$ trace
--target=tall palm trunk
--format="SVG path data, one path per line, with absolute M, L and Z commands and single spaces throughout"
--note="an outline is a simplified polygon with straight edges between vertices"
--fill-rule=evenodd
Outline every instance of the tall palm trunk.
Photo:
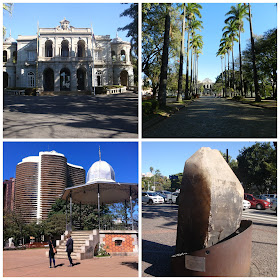
M 224 86 L 223 70 L 223 58 L 221 55 L 221 66 L 222 80 L 222 86 L 223 90 L 222 95 L 223 97 L 224 95 L 224 90 L 223 86 Z
M 191 46 L 191 68 L 190 83 L 190 89 L 191 95 L 193 92 L 192 93 L 193 90 L 192 84 L 193 72 L 193 49 Z
M 224 97 L 228 96 L 227 95 L 227 80 L 226 65 L 226 52 L 225 55 L 225 72 L 224 70 L 225 74 L 225 90 Z
M 161 108 L 166 106 L 166 91 L 167 81 L 168 61 L 168 55 L 169 43 L 170 23 L 170 13 L 169 8 L 171 4 L 167 4 L 167 8 L 165 20 L 165 24 L 164 41 L 162 59 L 161 70 L 160 79 L 159 92 L 158 97 L 159 105 Z
M 189 48 L 190 36 L 190 32 L 189 27 L 188 30 L 188 35 L 187 52 L 187 56 L 186 73 L 186 80 L 185 95 L 185 99 L 188 99 L 189 97 L 189 77 L 188 79 L 189 71 Z M 190 26 L 190 19 L 188 19 L 188 27 Z
M 232 37 L 232 77 L 233 91 L 233 95 L 235 94 L 236 88 L 235 81 L 235 77 L 234 62 L 234 49 L 233 51 L 234 47 L 234 37 Z
M 182 100 L 182 83 L 183 69 L 184 51 L 184 43 L 185 25 L 185 4 L 184 2 L 183 7 L 184 11 L 183 12 L 182 31 L 181 49 L 180 52 L 180 64 L 179 73 L 178 86 L 178 90 L 177 101 L 181 102 Z
M 250 32 L 251 42 L 251 49 L 253 61 L 253 67 L 254 77 L 255 95 L 255 101 L 261 101 L 261 98 L 259 94 L 258 78 L 257 73 L 256 65 L 255 50 L 253 34 L 252 24 L 251 15 L 251 7 L 250 3 L 248 3 L 249 13 Z
M 197 55 L 197 59 L 196 62 L 197 60 L 196 73 L 196 92 L 198 95 L 198 53 Z
M 241 26 L 239 26 L 239 57 L 240 73 L 240 84 L 241 92 L 241 96 L 244 96 L 244 89 L 243 80 L 242 65 L 241 49 Z
M 229 63 L 230 65 L 229 60 L 230 54 L 230 50 L 228 50 L 228 83 L 229 91 L 231 87 L 230 80 L 230 72 Z

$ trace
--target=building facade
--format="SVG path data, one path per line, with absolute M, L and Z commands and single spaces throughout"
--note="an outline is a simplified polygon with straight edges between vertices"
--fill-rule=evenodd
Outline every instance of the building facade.
M 133 67 L 131 61 L 131 44 L 121 40 L 118 36 L 112 40 L 109 35 L 101 36 L 95 36 L 90 28 L 76 28 L 70 25 L 69 21 L 65 19 L 60 22 L 60 25 L 54 28 L 38 28 L 38 32 L 37 36 L 23 36 L 19 35 L 17 41 L 11 37 L 4 39 L 3 50 L 3 80 L 4 88 L 20 87 L 31 88 L 36 88 L 40 91 L 75 91 L 79 90 L 92 91 L 92 87 L 111 85 L 115 85 L 132 86 L 134 82 Z
M 3 208 L 5 212 L 12 212 L 14 209 L 15 188 L 15 178 L 11 178 L 8 180 L 4 180 L 3 185 Z
M 25 222 L 30 222 L 43 220 L 48 218 L 48 214 L 55 200 L 59 198 L 64 190 L 68 186 L 73 186 L 73 184 L 83 184 L 85 181 L 85 171 L 82 167 L 67 163 L 67 160 L 64 155 L 53 151 L 49 152 L 40 152 L 38 156 L 31 156 L 23 159 L 22 162 L 18 163 L 16 170 L 15 193 L 15 211 L 22 216 Z

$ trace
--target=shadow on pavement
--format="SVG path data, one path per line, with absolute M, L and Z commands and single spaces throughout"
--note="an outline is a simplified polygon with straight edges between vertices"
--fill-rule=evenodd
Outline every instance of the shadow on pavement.
M 152 276 L 159 277 L 168 277 L 172 276 L 171 273 L 170 268 L 171 256 L 174 254 L 175 250 L 175 246 L 170 246 L 149 241 L 145 240 L 142 240 L 142 261 L 151 264 L 149 267 L 144 270 L 145 273 Z
M 125 265 L 133 269 L 138 270 L 138 263 L 136 262 L 123 262 L 120 264 Z

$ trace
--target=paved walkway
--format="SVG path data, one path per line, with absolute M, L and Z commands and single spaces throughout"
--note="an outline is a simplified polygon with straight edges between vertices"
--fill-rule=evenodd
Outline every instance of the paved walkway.
M 127 92 L 122 94 L 112 95 L 80 96 L 4 96 L 4 109 L 3 118 L 4 138 L 137 138 L 138 124 L 138 94 Z
M 143 137 L 152 138 L 276 138 L 277 114 L 276 110 L 268 109 L 217 98 L 209 97 L 201 97 L 193 102 L 186 108 L 184 108 L 170 117 L 148 129 L 143 132 Z
M 73 260 L 75 266 L 71 267 L 68 267 L 69 263 L 68 259 L 56 259 L 57 268 L 49 268 L 49 260 L 46 256 L 47 249 L 28 249 L 30 250 L 14 251 L 3 251 L 3 276 L 6 277 L 138 277 L 138 257 L 128 257 L 114 256 L 111 258 L 88 259 L 79 261 Z

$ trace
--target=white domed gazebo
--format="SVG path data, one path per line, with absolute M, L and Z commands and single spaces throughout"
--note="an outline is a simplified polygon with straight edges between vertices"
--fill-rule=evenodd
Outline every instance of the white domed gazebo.
M 115 181 L 115 173 L 111 165 L 106 162 L 101 160 L 101 154 L 99 149 L 99 160 L 92 164 L 92 165 L 88 171 L 86 180 L 86 184 L 66 188 L 60 198 L 70 202 L 70 226 L 68 230 L 72 231 L 72 223 L 71 219 L 72 213 L 72 203 L 76 203 L 96 205 L 98 206 L 99 224 L 99 231 L 100 229 L 100 204 L 110 204 L 122 202 L 126 202 L 130 201 L 132 229 L 133 229 L 132 206 L 132 200 L 138 198 L 138 184 L 134 183 L 120 183 Z

